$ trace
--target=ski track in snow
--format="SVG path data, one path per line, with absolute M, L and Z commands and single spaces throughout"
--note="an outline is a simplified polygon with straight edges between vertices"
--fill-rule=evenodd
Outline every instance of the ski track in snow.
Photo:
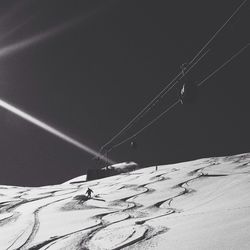
M 250 210 L 250 201 L 246 193 L 250 186 L 250 154 L 243 154 L 235 156 L 216 157 L 169 165 L 159 166 L 157 170 L 153 167 L 142 169 L 129 173 L 97 180 L 86 182 L 79 177 L 74 181 L 69 181 L 60 185 L 31 188 L 24 187 L 0 186 L 0 250 L 29 249 L 34 250 L 39 249 L 43 250 L 76 249 L 110 249 L 114 250 L 125 249 L 165 249 L 166 243 L 169 249 L 197 249 L 213 249 L 213 245 L 206 245 L 193 240 L 192 231 L 183 233 L 185 227 L 189 228 L 188 222 L 194 218 L 199 221 L 200 216 L 211 216 L 222 219 L 229 213 L 236 214 L 235 218 Z M 94 191 L 95 196 L 91 199 L 86 201 L 81 200 L 86 191 L 87 187 L 91 187 Z M 242 244 L 238 249 L 246 249 L 250 242 L 249 236 Z M 242 236 L 238 235 L 233 245 L 237 245 L 245 237 L 243 232 Z M 249 215 L 246 219 L 248 223 L 244 230 L 250 231 L 250 220 Z M 226 229 L 234 234 L 230 225 Z M 177 234 L 180 238 L 178 243 L 175 239 Z M 190 247 L 184 243 L 189 241 Z M 234 223 L 240 223 L 241 218 Z M 223 243 L 217 242 L 218 246 Z M 193 233 L 195 232 L 195 221 Z M 198 229 L 200 224 L 196 224 Z

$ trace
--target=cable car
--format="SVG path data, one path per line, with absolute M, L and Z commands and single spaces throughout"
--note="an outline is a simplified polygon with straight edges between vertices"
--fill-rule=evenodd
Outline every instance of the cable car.
M 198 86 L 196 84 L 189 82 L 187 82 L 182 85 L 179 95 L 181 103 L 184 104 L 188 103 L 190 104 L 195 102 L 198 96 Z
M 136 149 L 137 147 L 137 145 L 135 141 L 131 141 L 130 146 L 131 148 Z

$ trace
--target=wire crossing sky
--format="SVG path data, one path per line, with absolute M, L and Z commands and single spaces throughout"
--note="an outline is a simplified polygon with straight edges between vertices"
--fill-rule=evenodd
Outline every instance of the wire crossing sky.
M 181 72 L 176 75 L 174 79 L 164 87 L 162 91 L 153 98 L 136 116 L 124 127 L 115 135 L 101 147 L 101 150 L 105 148 L 106 147 L 118 137 L 131 127 L 140 119 L 155 105 L 159 102 L 159 99 L 163 97 L 177 84 L 179 80 L 181 80 L 184 76 L 183 72 Z M 247 1 L 248 0 L 244 0 L 231 15 L 223 24 L 214 34 L 208 41 L 200 50 L 188 64 L 190 67 L 190 69 L 198 63 L 202 57 L 206 55 L 209 50 L 202 54 L 204 55 L 201 54 L 209 45 L 219 34 L 230 21 L 240 10 Z M 128 140 L 126 139 L 121 142 L 116 144 L 115 147 L 116 147 L 122 144 Z M 128 138 L 133 138 L 133 136 L 132 136 Z M 189 70 L 185 72 L 186 74 Z M 113 147 L 111 147 L 110 151 Z M 173 84 L 172 86 L 170 85 Z
M 28 121 L 35 125 L 52 134 L 71 144 L 88 153 L 102 160 L 111 164 L 114 164 L 115 162 L 100 154 L 96 151 L 87 146 L 80 142 L 70 137 L 56 129 L 50 126 L 38 119 L 21 110 L 6 102 L 0 99 L 0 106 L 5 109 Z

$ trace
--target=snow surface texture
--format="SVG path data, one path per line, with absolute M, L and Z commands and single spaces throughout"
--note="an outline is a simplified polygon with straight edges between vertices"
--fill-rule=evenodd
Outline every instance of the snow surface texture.
M 189 162 L 141 169 L 128 173 L 93 181 L 85 182 L 86 175 L 58 185 L 33 188 L 28 187 L 0 186 L 0 249 L 28 249 L 55 250 L 64 249 L 68 250 L 83 249 L 203 249 L 250 249 L 250 153 L 233 156 L 202 159 Z M 93 199 L 86 200 L 84 195 L 88 186 L 94 191 Z

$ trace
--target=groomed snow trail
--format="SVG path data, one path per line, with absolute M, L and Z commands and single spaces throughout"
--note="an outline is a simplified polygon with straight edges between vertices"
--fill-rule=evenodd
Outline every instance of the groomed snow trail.
M 68 250 L 83 249 L 88 250 L 107 249 L 111 250 L 126 249 L 249 249 L 250 243 L 249 233 L 250 229 L 250 153 L 233 156 L 210 158 L 169 165 L 141 169 L 129 173 L 88 182 L 85 181 L 85 176 L 79 177 L 60 185 L 49 186 L 34 188 L 28 187 L 0 186 L 0 250 L 28 249 L 55 250 L 64 249 Z M 88 187 L 93 188 L 95 196 L 87 201 L 80 200 Z

